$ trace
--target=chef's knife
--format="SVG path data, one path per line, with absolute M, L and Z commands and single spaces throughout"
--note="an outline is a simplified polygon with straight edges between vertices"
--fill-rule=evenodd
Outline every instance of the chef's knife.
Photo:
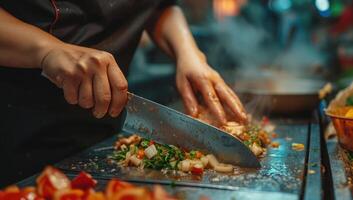
M 248 147 L 235 137 L 207 124 L 167 107 L 141 97 L 131 93 L 128 93 L 128 102 L 126 106 L 127 113 L 125 121 L 124 120 L 123 131 L 130 133 L 134 133 L 142 137 L 154 140 L 161 143 L 170 144 L 190 150 L 200 150 L 205 152 L 214 154 L 222 162 L 244 167 L 250 167 L 255 168 L 260 167 L 260 163 L 257 158 Z

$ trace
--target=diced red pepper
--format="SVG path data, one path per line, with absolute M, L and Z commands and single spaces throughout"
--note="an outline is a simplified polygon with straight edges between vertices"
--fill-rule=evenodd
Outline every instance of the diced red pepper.
M 202 175 L 204 171 L 203 167 L 200 166 L 199 168 L 197 165 L 194 165 L 191 170 L 191 173 L 195 175 Z
M 143 159 L 145 155 L 144 150 L 143 149 L 139 149 L 137 155 L 137 156 L 139 159 Z
M 66 190 L 71 188 L 70 184 L 70 180 L 66 177 L 66 175 L 61 172 L 53 167 L 50 166 L 45 168 L 45 169 L 42 173 L 37 179 L 37 192 L 38 194 L 46 199 L 52 199 L 54 195 L 55 192 L 61 190 Z
M 96 186 L 97 182 L 95 179 L 93 179 L 91 175 L 83 171 L 82 170 L 71 182 L 71 187 L 75 189 L 79 189 L 86 190 L 92 188 Z
M 150 139 L 149 146 L 156 144 L 155 143 L 155 141 L 151 140 Z

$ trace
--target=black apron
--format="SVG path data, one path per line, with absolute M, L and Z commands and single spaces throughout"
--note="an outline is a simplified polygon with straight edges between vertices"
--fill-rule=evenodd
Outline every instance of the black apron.
M 118 120 L 113 120 L 108 117 L 101 120 L 95 119 L 89 110 L 82 109 L 77 106 L 69 105 L 64 99 L 62 91 L 41 75 L 40 70 L 30 69 L 17 69 L 0 67 L 0 89 L 1 93 L 0 102 L 0 150 L 1 154 L 0 177 L 0 187 L 15 182 L 40 170 L 45 165 L 53 163 L 101 140 L 115 133 L 119 128 Z M 147 22 L 156 11 L 174 3 L 174 1 L 154 0 L 32 0 L 0 0 L 0 6 L 16 17 L 27 23 L 34 25 L 50 33 L 65 42 L 94 48 L 107 51 L 113 54 L 122 70 L 126 75 L 127 70 Z

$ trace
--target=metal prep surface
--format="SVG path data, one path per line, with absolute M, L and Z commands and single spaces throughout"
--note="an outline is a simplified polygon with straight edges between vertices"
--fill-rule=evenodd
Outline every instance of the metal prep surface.
M 331 170 L 333 185 L 334 195 L 335 199 L 340 200 L 351 200 L 353 199 L 352 192 L 353 191 L 350 185 L 349 184 L 349 179 L 351 179 L 352 173 L 348 168 L 346 163 L 343 158 L 343 152 L 339 145 L 337 141 L 337 139 L 330 139 L 326 142 L 327 146 Z
M 226 175 L 208 171 L 202 177 L 190 175 L 184 176 L 179 176 L 178 174 L 170 173 L 165 174 L 156 170 L 140 170 L 133 168 L 120 168 L 113 165 L 109 165 L 106 159 L 107 155 L 112 151 L 110 147 L 116 139 L 112 138 L 97 145 L 78 155 L 65 160 L 56 165 L 58 168 L 72 172 L 83 170 L 90 172 L 96 177 L 104 179 L 109 179 L 113 177 L 117 177 L 124 180 L 141 183 L 157 183 L 167 185 L 175 185 L 179 187 L 196 187 L 206 189 L 218 189 L 230 191 L 244 191 L 242 190 L 252 191 L 251 194 L 263 193 L 276 194 L 270 196 L 278 196 L 282 197 L 287 195 L 293 196 L 297 199 L 301 197 L 303 188 L 303 179 L 306 173 L 305 168 L 306 157 L 308 153 L 307 149 L 303 151 L 295 151 L 291 149 L 291 143 L 301 143 L 308 147 L 309 133 L 310 128 L 308 124 L 302 125 L 279 125 L 276 130 L 278 137 L 273 141 L 279 141 L 280 147 L 276 149 L 269 148 L 266 157 L 261 160 L 262 168 L 258 170 L 249 170 L 239 169 L 239 174 L 230 175 Z M 210 197 L 214 197 L 212 192 Z

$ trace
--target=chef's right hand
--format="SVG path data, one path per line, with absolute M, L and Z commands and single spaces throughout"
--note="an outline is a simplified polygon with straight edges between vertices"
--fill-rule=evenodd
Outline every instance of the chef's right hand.
M 93 115 L 97 118 L 101 118 L 108 113 L 113 117 L 118 116 L 127 102 L 127 90 L 128 86 L 127 81 L 124 76 L 114 58 L 110 53 L 94 49 L 68 44 L 61 44 L 54 47 L 43 57 L 41 66 L 43 75 L 60 88 L 63 89 L 65 99 L 70 104 L 77 104 L 86 109 L 92 108 Z

